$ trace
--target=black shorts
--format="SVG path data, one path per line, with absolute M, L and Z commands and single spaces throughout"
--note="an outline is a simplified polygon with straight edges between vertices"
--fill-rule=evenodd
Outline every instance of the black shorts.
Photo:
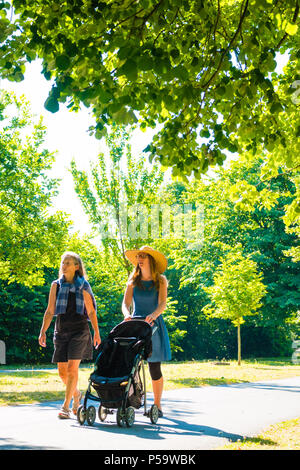
M 91 334 L 88 327 L 82 330 L 65 332 L 61 333 L 55 332 L 53 340 L 54 346 L 54 351 L 52 359 L 52 363 L 63 362 L 68 362 L 68 360 L 92 360 L 93 356 L 93 351 Z

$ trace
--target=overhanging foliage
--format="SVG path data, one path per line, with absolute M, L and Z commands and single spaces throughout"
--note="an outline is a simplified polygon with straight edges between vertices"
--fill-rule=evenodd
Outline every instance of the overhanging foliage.
M 127 124 L 139 121 L 141 129 L 161 123 L 162 127 L 148 147 L 151 158 L 158 158 L 163 165 L 173 167 L 173 175 L 193 173 L 197 176 L 214 163 L 222 164 L 227 151 L 240 152 L 246 149 L 255 151 L 262 145 L 284 146 L 285 133 L 278 120 L 282 114 L 288 113 L 299 74 L 299 49 L 300 37 L 298 25 L 299 1 L 295 0 L 153 0 L 98 1 L 94 0 L 29 1 L 13 0 L 14 17 L 7 2 L 0 3 L 0 75 L 11 80 L 22 81 L 26 63 L 40 57 L 44 63 L 42 72 L 49 83 L 50 93 L 45 105 L 50 112 L 57 112 L 62 101 L 72 109 L 78 109 L 81 102 L 93 111 L 95 118 L 94 133 L 99 139 L 106 134 L 106 127 L 112 123 Z M 279 76 L 276 72 L 276 53 L 289 52 L 289 62 L 285 72 Z M 299 133 L 299 122 L 294 122 L 292 132 Z M 278 91 L 283 87 L 288 92 L 283 95 Z

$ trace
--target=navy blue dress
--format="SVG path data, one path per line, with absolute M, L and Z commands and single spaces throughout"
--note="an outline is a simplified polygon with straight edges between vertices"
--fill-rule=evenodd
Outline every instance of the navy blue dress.
M 133 317 L 135 316 L 146 317 L 155 311 L 158 305 L 158 292 L 155 287 L 154 281 L 141 281 L 143 289 L 135 285 L 133 292 Z M 154 326 L 158 327 L 152 337 L 152 355 L 148 358 L 148 362 L 156 362 L 169 361 L 171 358 L 171 351 L 168 333 L 162 315 L 160 315 L 155 321 Z

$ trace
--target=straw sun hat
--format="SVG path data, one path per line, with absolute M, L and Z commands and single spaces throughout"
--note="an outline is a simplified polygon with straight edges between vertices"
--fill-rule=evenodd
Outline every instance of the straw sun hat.
M 162 253 L 147 246 L 144 246 L 139 249 L 125 251 L 125 255 L 130 262 L 134 265 L 137 266 L 137 257 L 136 259 L 137 254 L 141 253 L 142 252 L 151 255 L 154 259 L 156 263 L 157 270 L 161 273 L 162 273 L 166 270 L 167 266 L 167 260 L 166 258 Z

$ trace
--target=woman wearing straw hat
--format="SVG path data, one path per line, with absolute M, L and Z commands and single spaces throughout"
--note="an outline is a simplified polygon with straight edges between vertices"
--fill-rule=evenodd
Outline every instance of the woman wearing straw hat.
M 122 306 L 122 310 L 125 321 L 129 320 L 135 316 L 143 317 L 151 326 L 156 325 L 157 329 L 152 337 L 152 355 L 148 358 L 149 370 L 151 376 L 154 398 L 154 404 L 158 406 L 159 412 L 159 417 L 163 416 L 161 409 L 161 398 L 163 390 L 163 378 L 161 370 L 161 362 L 171 360 L 171 354 L 169 338 L 162 314 L 166 307 L 167 293 L 167 279 L 162 273 L 167 269 L 167 259 L 162 253 L 147 246 L 143 246 L 141 249 L 131 250 L 127 250 L 125 253 L 126 258 L 136 267 L 129 278 L 126 289 Z M 133 311 L 131 316 L 130 312 L 130 307 L 133 302 Z

